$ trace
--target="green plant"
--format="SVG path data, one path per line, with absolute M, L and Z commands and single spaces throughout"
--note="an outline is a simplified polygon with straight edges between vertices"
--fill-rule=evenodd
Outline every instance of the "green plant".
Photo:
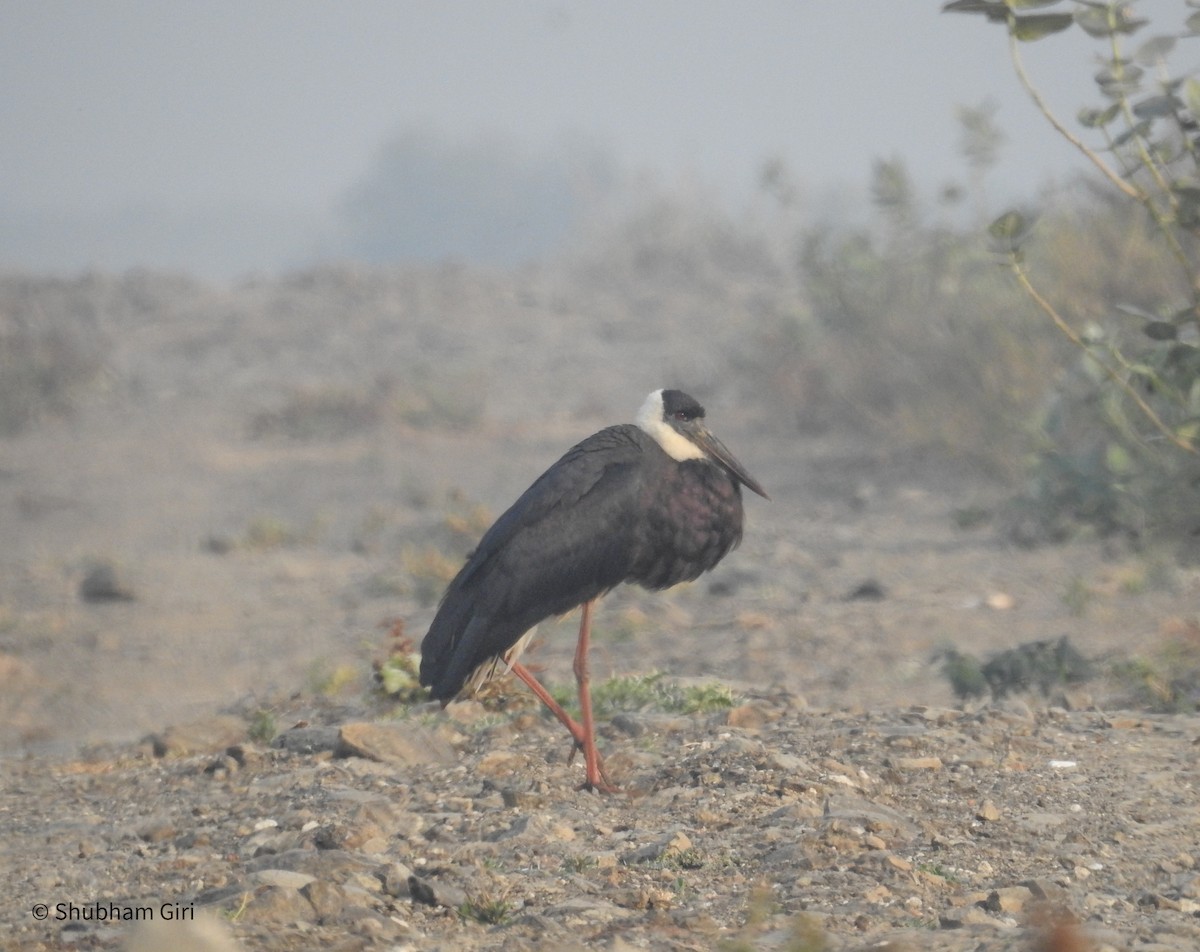
M 459 907 L 458 912 L 462 918 L 488 925 L 496 925 L 503 924 L 508 918 L 512 910 L 511 904 L 505 900 L 492 897 L 486 894 L 476 898 L 469 899 Z
M 1186 12 L 1185 30 L 1132 41 L 1150 23 L 1122 0 L 952 0 L 943 10 L 979 14 L 1007 29 L 1011 61 L 1018 78 L 1048 122 L 1092 164 L 1115 204 L 1135 209 L 1153 250 L 1154 268 L 1163 277 L 1149 301 L 1135 304 L 1117 286 L 1098 319 L 1072 319 L 1069 297 L 1056 296 L 1048 278 L 1035 273 L 1028 256 L 1039 214 L 1013 210 L 997 218 L 988 229 L 995 249 L 1025 295 L 1081 356 L 1072 378 L 1077 394 L 1055 401 L 1042 421 L 1042 441 L 1034 471 L 1036 496 L 1103 529 L 1186 538 L 1194 534 L 1200 509 L 1200 164 L 1200 79 L 1171 71 L 1169 57 L 1178 39 L 1200 28 L 1200 13 Z M 1021 44 L 1076 29 L 1096 40 L 1102 67 L 1095 75 L 1099 103 L 1079 110 L 1076 133 L 1052 110 L 1024 67 Z M 1114 269 L 1121 267 L 1121 255 L 1110 257 Z
M 1111 664 L 1110 673 L 1115 681 L 1129 691 L 1135 703 L 1155 712 L 1178 713 L 1200 709 L 1200 621 L 1193 619 L 1171 619 L 1165 625 L 1164 638 L 1146 655 L 1118 659 Z
M 562 862 L 563 869 L 572 873 L 578 874 L 597 867 L 598 863 L 594 856 L 584 853 L 578 853 L 563 857 Z
M 386 657 L 373 661 L 373 674 L 376 691 L 388 699 L 407 706 L 425 700 L 428 694 L 419 682 L 419 652 L 405 632 L 403 619 L 391 619 L 383 624 L 389 634 Z
M 258 743 L 266 744 L 273 740 L 278 732 L 275 714 L 270 709 L 260 708 L 251 717 L 247 733 L 250 739 Z
M 1092 589 L 1084 579 L 1076 575 L 1070 578 L 1061 597 L 1064 604 L 1073 616 L 1081 617 L 1086 614 L 1088 606 L 1093 599 L 1094 593 Z
M 327 697 L 335 697 L 357 681 L 360 673 L 353 665 L 342 663 L 333 663 L 325 659 L 316 659 L 309 666 L 306 679 L 307 688 L 310 693 Z
M 593 685 L 591 689 L 594 716 L 610 716 L 616 713 L 649 709 L 678 714 L 705 713 L 733 707 L 736 701 L 730 687 L 715 682 L 696 685 L 683 685 L 667 679 L 661 671 L 642 675 L 617 676 Z M 574 688 L 556 687 L 551 692 L 564 707 L 570 708 L 575 700 Z

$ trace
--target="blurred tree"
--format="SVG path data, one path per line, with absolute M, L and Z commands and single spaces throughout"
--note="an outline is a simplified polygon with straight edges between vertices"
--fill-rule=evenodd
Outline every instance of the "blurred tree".
M 994 102 L 986 101 L 975 107 L 960 105 L 955 109 L 961 132 L 960 149 L 971 171 L 971 191 L 975 197 L 977 214 L 985 221 L 988 213 L 985 182 L 986 175 L 996 163 L 1005 138 L 994 119 L 997 108 Z
M 542 255 L 564 239 L 575 222 L 590 186 L 604 178 L 608 166 L 600 155 L 582 155 L 580 148 L 564 157 L 531 158 L 517 155 L 502 143 L 484 139 L 462 143 L 423 129 L 408 129 L 386 143 L 362 179 L 345 194 L 340 208 L 342 252 L 350 257 L 376 263 L 457 259 L 509 267 Z

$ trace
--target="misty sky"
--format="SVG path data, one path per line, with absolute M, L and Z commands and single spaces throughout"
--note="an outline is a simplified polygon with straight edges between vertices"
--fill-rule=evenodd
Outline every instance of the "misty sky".
M 437 2 L 288 0 L 160 2 L 156 0 L 6 0 L 0 7 L 0 216 L 0 266 L 60 270 L 164 265 L 218 276 L 287 266 L 319 252 L 320 232 L 389 138 L 414 127 L 465 143 L 492 142 L 537 160 L 580 142 L 607 153 L 625 173 L 649 172 L 663 183 L 696 182 L 737 200 L 750 192 L 764 159 L 784 158 L 807 195 L 838 185 L 865 191 L 874 159 L 901 157 L 931 201 L 940 185 L 965 178 L 954 107 L 993 101 L 1008 141 L 990 187 L 996 197 L 1031 197 L 1047 179 L 1063 179 L 1082 162 L 1037 116 L 1009 68 L 1004 31 L 973 16 L 940 14 L 941 0 L 762 0 L 746 3 L 687 0 L 564 2 L 556 0 L 441 0 Z M 1090 84 L 1092 47 L 1075 31 L 1023 47 L 1029 65 L 1067 119 L 1096 99 Z M 1166 31 L 1190 13 L 1182 0 L 1144 0 L 1137 6 Z M 1172 55 L 1176 72 L 1200 63 L 1200 41 L 1188 39 Z

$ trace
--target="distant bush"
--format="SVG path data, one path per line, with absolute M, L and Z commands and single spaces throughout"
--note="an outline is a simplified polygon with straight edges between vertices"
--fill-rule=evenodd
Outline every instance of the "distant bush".
M 46 416 L 68 413 L 97 378 L 104 366 L 104 348 L 100 334 L 88 318 L 86 305 L 83 313 L 45 308 L 54 299 L 42 285 L 54 282 L 35 282 L 12 278 L 0 290 L 0 435 L 14 435 Z
M 383 375 L 368 387 L 347 387 L 335 384 L 296 388 L 275 408 L 257 410 L 251 414 L 247 426 L 248 435 L 254 439 L 281 437 L 301 441 L 331 440 L 354 435 L 381 424 L 400 423 L 419 429 L 463 429 L 477 424 L 483 415 L 484 397 L 482 388 L 455 375 L 435 377 L 418 369 L 403 382 Z

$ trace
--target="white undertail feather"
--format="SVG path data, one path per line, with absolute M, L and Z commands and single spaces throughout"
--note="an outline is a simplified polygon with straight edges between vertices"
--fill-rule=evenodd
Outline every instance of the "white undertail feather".
M 663 391 L 659 389 L 650 394 L 638 412 L 635 421 L 638 426 L 658 443 L 667 454 L 677 461 L 705 458 L 706 454 L 693 442 L 680 434 L 664 420 L 664 410 L 662 396 Z
M 467 678 L 460 692 L 463 697 L 469 697 L 475 694 L 484 684 L 500 674 L 510 673 L 513 665 L 535 636 L 539 627 L 535 625 L 520 638 L 504 655 L 493 658 L 477 667 Z

